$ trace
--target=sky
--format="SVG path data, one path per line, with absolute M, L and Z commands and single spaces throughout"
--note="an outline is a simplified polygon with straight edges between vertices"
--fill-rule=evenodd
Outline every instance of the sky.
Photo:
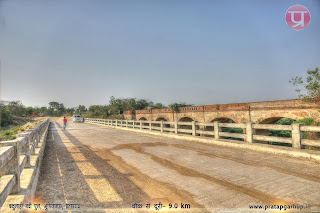
M 81 105 L 108 104 L 110 96 L 142 98 L 165 104 L 180 102 L 197 105 L 251 102 L 292 99 L 297 98 L 297 94 L 289 81 L 294 76 L 306 76 L 306 71 L 320 66 L 320 1 L 315 0 L 301 1 L 253 0 L 249 1 L 241 0 L 86 0 L 27 0 L 0 0 L 0 49 L 1 71 L 1 99 L 6 100 L 19 100 L 27 106 L 47 106 L 50 101 L 62 102 L 67 108 Z M 288 8 L 296 4 L 304 5 L 311 13 L 311 23 L 303 30 L 295 31 L 286 24 L 285 15 Z

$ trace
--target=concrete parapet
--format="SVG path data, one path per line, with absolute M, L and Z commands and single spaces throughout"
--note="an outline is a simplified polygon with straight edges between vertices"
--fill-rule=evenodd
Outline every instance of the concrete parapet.
M 181 122 L 177 121 L 173 122 L 159 121 L 135 121 L 140 124 L 140 129 L 135 129 L 133 120 L 128 121 L 125 123 L 133 123 L 133 125 L 126 125 L 125 128 L 116 126 L 118 128 L 135 131 L 139 131 L 148 133 L 157 134 L 163 136 L 174 137 L 191 140 L 211 143 L 219 145 L 227 145 L 231 147 L 245 148 L 253 150 L 263 151 L 288 155 L 296 157 L 303 157 L 315 160 L 320 162 L 320 151 L 311 151 L 313 154 L 308 154 L 309 150 L 303 150 L 301 145 L 311 145 L 316 147 L 320 147 L 320 140 L 311 140 L 303 139 L 302 135 L 305 131 L 320 132 L 320 127 L 312 126 L 304 126 L 300 124 L 285 125 L 263 124 L 255 124 L 251 122 L 247 123 L 220 123 L 219 121 L 211 122 L 198 122 L 194 121 L 190 122 Z M 262 135 L 257 134 L 257 129 L 270 130 L 283 130 L 292 131 L 292 137 L 278 137 Z M 241 128 L 244 130 L 244 134 L 226 132 L 222 131 L 222 127 L 227 128 Z M 256 141 L 260 141 L 282 143 L 290 144 L 292 147 L 285 147 L 277 145 L 273 143 L 267 144 L 256 143 Z M 96 124 L 96 120 L 92 119 L 86 118 L 84 122 Z M 244 141 L 239 141 L 227 139 L 225 138 L 238 138 Z M 102 120 L 97 123 L 102 124 L 107 123 L 107 126 L 113 126 Z M 162 128 L 165 124 L 173 126 L 170 128 Z M 204 128 L 199 129 L 197 126 L 204 126 Z M 211 137 L 203 137 L 207 135 Z M 206 127 L 211 127 L 207 129 Z
M 9 207 L 9 204 L 16 204 L 22 202 L 29 202 L 33 197 L 37 183 L 42 159 L 46 141 L 49 124 L 50 124 L 49 119 L 46 120 L 23 133 L 18 134 L 18 139 L 11 141 L 4 141 L 0 142 L 0 176 L 1 180 L 0 193 L 0 202 L 1 212 L 12 211 Z M 18 199 L 21 202 L 17 202 Z

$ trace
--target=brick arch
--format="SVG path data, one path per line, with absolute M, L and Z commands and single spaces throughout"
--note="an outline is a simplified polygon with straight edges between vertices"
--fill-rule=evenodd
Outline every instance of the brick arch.
M 152 120 L 158 121 L 162 121 L 160 120 L 167 121 L 170 119 L 168 117 L 161 115 L 160 116 L 154 117 L 155 118 Z
M 167 119 L 163 117 L 158 117 L 158 118 L 154 120 L 156 121 L 167 121 Z
M 151 115 L 149 114 L 136 114 L 135 120 L 141 120 L 139 119 L 143 118 L 147 120 L 151 120 Z
M 231 120 L 235 123 L 239 123 L 237 121 L 231 118 L 227 117 L 217 117 L 213 119 L 209 122 L 219 121 L 223 123 L 225 123 L 230 120 Z
M 179 121 L 184 122 L 190 122 L 196 120 L 188 116 L 184 116 L 186 117 L 179 118 L 178 122 Z
M 138 120 L 148 120 L 144 117 L 142 117 Z
M 268 115 L 257 120 L 255 123 L 262 124 L 273 124 L 277 122 L 279 120 L 283 118 L 290 118 L 294 120 L 299 120 L 299 119 L 304 117 L 300 116 L 302 117 L 293 114 L 285 113 L 277 113 L 269 115 Z

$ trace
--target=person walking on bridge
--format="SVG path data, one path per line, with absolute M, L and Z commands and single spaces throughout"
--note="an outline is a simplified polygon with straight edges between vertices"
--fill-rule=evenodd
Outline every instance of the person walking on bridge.
M 66 116 L 65 118 L 64 116 L 63 121 L 64 125 L 63 123 L 63 129 L 65 130 L 67 122 Z

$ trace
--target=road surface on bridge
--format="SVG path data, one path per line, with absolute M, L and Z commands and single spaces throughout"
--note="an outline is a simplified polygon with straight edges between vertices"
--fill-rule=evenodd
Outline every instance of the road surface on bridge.
M 166 206 L 162 211 L 168 210 L 169 203 L 178 204 L 177 210 L 181 211 L 181 204 L 191 204 L 182 206 L 198 212 L 221 210 L 240 210 L 245 212 L 250 211 L 249 205 L 288 205 L 295 204 L 310 205 L 312 210 L 320 209 L 320 165 L 315 162 L 256 152 L 237 149 L 232 149 L 213 145 L 168 138 L 123 130 L 98 125 L 69 122 L 66 130 L 62 130 L 62 121 L 51 123 L 49 138 L 47 142 L 41 173 L 36 192 L 35 201 L 45 203 L 73 203 L 81 205 L 81 212 L 107 212 L 111 209 L 115 211 L 134 211 L 131 205 L 135 202 L 143 204 L 144 209 L 147 202 L 151 203 L 151 207 L 154 211 L 154 203 L 161 203 Z

